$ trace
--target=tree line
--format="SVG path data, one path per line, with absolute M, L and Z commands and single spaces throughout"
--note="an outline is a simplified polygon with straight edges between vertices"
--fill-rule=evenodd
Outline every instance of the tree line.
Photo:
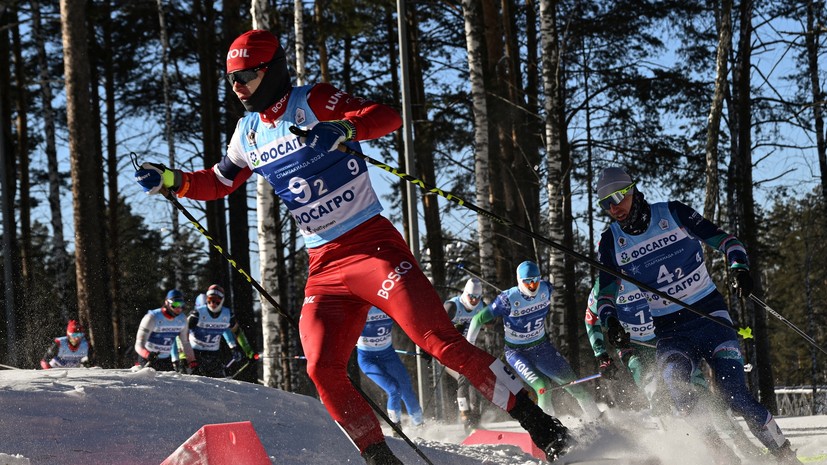
M 288 319 L 257 298 L 249 283 L 162 198 L 146 198 L 133 183 L 129 154 L 191 171 L 216 164 L 243 109 L 223 78 L 225 50 L 238 34 L 253 27 L 273 30 L 287 52 L 297 84 L 327 81 L 353 94 L 409 111 L 408 127 L 370 145 L 386 163 L 469 201 L 509 222 L 592 258 L 607 216 L 597 208 L 593 185 L 603 166 L 625 166 L 649 199 L 680 199 L 746 242 L 759 296 L 818 341 L 824 341 L 824 233 L 827 228 L 827 144 L 823 120 L 825 12 L 824 1 L 734 2 L 669 1 L 431 0 L 401 3 L 404 35 L 400 38 L 397 3 L 350 0 L 267 1 L 181 2 L 45 1 L 1 0 L 0 11 L 0 118 L 2 133 L 4 315 L 0 361 L 29 368 L 70 317 L 78 316 L 86 325 L 102 367 L 130 366 L 135 332 L 144 311 L 160 306 L 167 288 L 178 287 L 191 298 L 214 282 L 224 286 L 244 331 L 264 353 L 264 383 L 297 392 L 311 389 L 295 357 L 301 349 Z M 557 346 L 581 372 L 595 370 L 583 329 L 583 313 L 596 270 L 557 249 L 514 231 L 513 227 L 434 196 L 411 190 L 398 178 L 385 198 L 386 213 L 410 234 L 408 215 L 415 211 L 424 228 L 417 236 L 422 264 L 445 299 L 459 292 L 467 277 L 459 263 L 503 289 L 514 285 L 514 267 L 526 258 L 539 262 L 556 287 L 549 325 Z M 306 257 L 297 229 L 269 188 L 251 183 L 224 200 L 185 204 L 244 271 L 257 262 L 262 286 L 296 319 L 301 306 Z M 746 360 L 756 368 L 747 377 L 762 402 L 772 405 L 775 384 L 824 384 L 823 358 L 761 308 L 728 294 L 732 313 L 755 337 L 742 340 Z M 710 256 L 715 282 L 726 288 L 726 268 L 719 258 Z M 417 209 L 405 207 L 413 194 Z M 406 151 L 404 131 L 412 135 Z

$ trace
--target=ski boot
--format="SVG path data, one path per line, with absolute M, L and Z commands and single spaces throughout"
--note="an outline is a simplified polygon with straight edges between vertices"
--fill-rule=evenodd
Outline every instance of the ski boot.
M 472 411 L 468 410 L 469 411 L 460 411 L 460 417 L 466 434 L 469 434 L 479 428 L 480 419 L 480 415 Z
M 368 446 L 361 455 L 365 459 L 366 465 L 404 465 L 393 453 L 388 446 L 386 442 L 383 441 L 378 443 Z
M 796 453 L 791 447 L 789 440 L 786 440 L 782 446 L 778 448 L 771 451 L 772 455 L 776 457 L 778 465 L 797 465 L 803 463 L 797 458 Z
M 566 453 L 570 446 L 571 441 L 567 429 L 559 420 L 544 413 L 537 405 L 532 402 L 524 390 L 517 394 L 515 406 L 508 412 L 528 433 L 534 443 L 545 452 L 548 461 L 553 461 Z

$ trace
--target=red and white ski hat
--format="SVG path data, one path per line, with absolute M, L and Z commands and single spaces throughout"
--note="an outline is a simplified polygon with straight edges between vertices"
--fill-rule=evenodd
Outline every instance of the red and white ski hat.
M 214 284 L 209 287 L 207 293 L 206 291 L 206 296 L 208 297 L 212 296 L 216 296 L 222 299 L 224 298 L 225 294 L 224 295 L 224 290 L 221 286 Z
M 234 40 L 229 49 L 226 60 L 226 72 L 230 73 L 241 70 L 253 69 L 263 64 L 271 61 L 280 47 L 278 40 L 271 32 L 263 30 L 252 30 L 244 33 Z
M 74 333 L 82 333 L 84 330 L 80 322 L 76 320 L 73 319 L 68 322 L 67 329 L 67 335 Z

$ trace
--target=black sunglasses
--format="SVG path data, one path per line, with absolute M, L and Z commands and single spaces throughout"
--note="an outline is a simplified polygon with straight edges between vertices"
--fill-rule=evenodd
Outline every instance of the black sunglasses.
M 236 81 L 237 82 L 242 85 L 245 85 L 249 82 L 257 78 L 257 71 L 264 69 L 268 67 L 269 63 L 265 63 L 255 68 L 244 70 L 237 71 L 226 74 L 226 78 L 232 87 Z

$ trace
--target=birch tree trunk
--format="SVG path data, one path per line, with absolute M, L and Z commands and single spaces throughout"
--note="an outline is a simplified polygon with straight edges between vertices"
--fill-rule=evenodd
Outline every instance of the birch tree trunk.
M 719 16 L 719 37 L 716 60 L 716 76 L 713 97 L 710 107 L 705 151 L 706 167 L 706 193 L 703 216 L 709 220 L 714 221 L 719 196 L 718 155 L 718 147 L 720 132 L 720 125 L 723 109 L 723 103 L 728 83 L 728 59 L 731 49 L 732 31 L 731 16 L 732 4 L 731 0 L 723 0 Z M 706 262 L 711 265 L 712 261 L 711 250 L 705 249 Z
M 229 222 L 228 226 L 230 250 L 238 269 L 251 270 L 250 210 L 249 199 L 250 184 L 246 182 L 227 197 L 228 213 Z M 261 350 L 261 327 L 256 320 L 253 307 L 253 289 L 245 277 L 230 270 L 231 297 L 228 301 L 245 336 L 257 352 Z M 224 0 L 223 5 L 222 25 L 224 33 L 220 56 L 228 50 L 232 41 L 249 27 L 247 19 L 241 19 L 241 12 L 244 6 L 249 4 L 247 0 Z M 223 107 L 225 116 L 223 122 L 224 147 L 229 144 L 229 140 L 234 132 L 237 121 L 244 113 L 243 106 L 225 79 L 221 79 L 219 90 L 224 89 Z M 248 369 L 240 373 L 237 380 L 256 383 L 259 377 L 258 370 Z M 221 60 L 219 71 L 223 74 L 226 65 Z
M 474 116 L 474 144 L 475 202 L 480 208 L 490 211 L 489 146 L 489 127 L 482 59 L 483 35 L 481 29 L 480 6 L 477 0 L 462 0 L 464 18 L 467 56 L 469 71 L 471 93 Z M 495 268 L 492 221 L 487 215 L 477 214 L 477 229 L 480 254 L 480 271 L 485 280 L 492 280 Z
M 257 222 L 261 285 L 278 296 L 278 280 L 277 237 L 280 233 L 277 223 L 277 210 L 273 189 L 264 177 L 257 175 L 256 188 L 257 210 Z M 282 371 L 280 362 L 283 351 L 279 328 L 281 317 L 273 306 L 264 297 L 260 295 L 262 322 L 263 356 L 263 377 L 264 385 L 272 387 L 284 387 L 285 375 Z M 253 20 L 252 29 L 270 30 L 269 6 L 267 0 L 253 0 L 251 4 L 251 12 Z
M 560 184 L 562 179 L 563 171 L 561 160 L 562 144 L 562 130 L 557 116 L 561 107 L 559 73 L 560 69 L 557 31 L 556 26 L 556 0 L 540 0 L 539 5 L 540 16 L 541 72 L 545 97 L 544 110 L 546 117 L 545 124 L 546 162 L 548 181 L 547 187 L 549 199 L 549 207 L 548 216 L 550 239 L 554 241 L 562 241 L 563 233 L 563 209 L 561 199 L 562 189 Z M 550 270 L 553 278 L 563 277 L 563 254 L 553 249 L 550 254 Z
M 101 246 L 104 242 L 104 226 L 102 220 L 106 215 L 98 209 L 103 197 L 102 186 L 96 179 L 100 169 L 96 162 L 94 133 L 87 123 L 93 109 L 90 104 L 90 73 L 88 57 L 85 2 L 81 0 L 60 0 L 64 61 L 64 69 L 67 109 L 67 119 L 73 198 L 75 234 L 77 295 L 80 320 L 87 325 L 91 343 L 97 350 L 97 359 L 102 367 L 114 367 L 114 354 L 107 308 L 99 303 L 108 301 L 106 285 L 108 281 L 107 274 L 106 256 Z

